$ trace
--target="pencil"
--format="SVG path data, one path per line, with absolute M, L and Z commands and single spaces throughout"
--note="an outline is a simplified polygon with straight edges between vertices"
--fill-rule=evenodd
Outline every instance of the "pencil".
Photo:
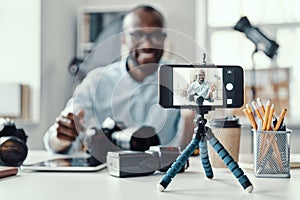
M 267 125 L 266 129 L 267 131 L 271 130 L 271 123 L 273 119 L 274 109 L 274 104 L 272 104 L 272 105 L 269 112 L 268 117 Z
M 263 131 L 265 131 L 267 127 L 268 119 L 271 105 L 270 107 L 270 100 L 268 100 L 266 107 L 266 108 L 263 121 Z
M 271 105 L 270 107 L 270 100 L 268 100 L 266 106 L 266 110 L 265 110 L 263 122 L 263 126 L 262 130 L 265 131 L 266 131 L 268 122 L 269 114 Z M 266 153 L 268 149 L 268 147 L 266 148 L 268 136 L 269 135 L 265 133 L 261 133 L 261 145 L 260 152 L 264 155 L 265 151 Z M 261 155 L 260 158 L 262 159 L 264 156 Z
M 260 132 L 262 131 L 262 126 L 263 122 L 262 119 L 258 119 L 257 127 L 257 131 Z
M 244 109 L 243 110 L 244 114 L 245 114 L 249 121 L 253 129 L 257 130 L 257 126 L 255 120 L 254 122 L 254 118 L 252 118 L 246 108 Z
M 276 132 L 272 138 L 271 138 L 273 150 L 274 150 L 275 155 L 277 162 L 278 166 L 279 165 L 281 171 L 283 168 L 283 163 L 282 165 L 281 154 L 278 146 L 278 142 L 277 144 L 275 137 L 276 139 L 276 134 L 275 136 Z
M 280 151 L 277 143 L 275 137 L 276 139 L 276 133 L 268 134 L 266 133 L 262 139 L 264 139 L 261 142 L 260 151 L 259 162 L 263 162 L 261 161 L 266 158 L 267 154 L 270 153 L 269 150 L 271 146 L 272 146 L 276 160 L 276 162 L 282 170 L 283 168 Z
M 249 105 L 247 104 L 245 105 L 248 112 L 248 113 L 252 113 L 252 111 Z
M 276 142 L 275 137 L 276 137 L 276 133 L 272 133 L 274 134 L 267 134 L 266 136 L 269 141 L 269 142 L 263 150 L 265 155 L 269 150 L 271 143 L 273 148 L 275 155 L 275 156 L 277 160 L 277 164 L 282 168 L 281 155 L 279 150 L 278 145 Z M 274 109 L 274 104 L 272 104 L 272 105 L 269 112 L 267 125 L 266 130 L 267 131 L 273 130 L 271 128 L 271 122 L 273 121 Z M 264 142 L 266 142 L 266 137 L 265 140 Z
M 265 113 L 265 109 L 262 103 L 260 98 L 257 98 L 258 105 L 260 106 L 263 116 Z
M 252 122 L 253 122 L 254 127 L 253 127 L 256 131 L 257 129 L 257 125 L 252 111 L 251 107 L 247 104 L 246 103 L 246 107 L 248 114 L 249 112 L 249 117 L 250 117 Z
M 256 106 L 254 101 L 252 101 L 252 106 L 256 114 L 259 119 L 263 120 L 262 116 L 259 111 L 257 107 Z
M 274 128 L 276 132 L 278 129 L 279 129 L 282 122 L 287 111 L 287 110 L 288 109 L 284 108 L 281 113 L 276 124 L 275 128 Z

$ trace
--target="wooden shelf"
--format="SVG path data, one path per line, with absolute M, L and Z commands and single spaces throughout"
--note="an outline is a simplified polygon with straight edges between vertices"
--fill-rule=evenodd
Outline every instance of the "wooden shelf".
M 255 99 L 259 97 L 265 105 L 269 98 L 272 104 L 273 102 L 275 106 L 275 112 L 278 116 L 283 108 L 288 108 L 289 110 L 290 104 L 290 82 L 289 84 L 290 78 L 290 68 L 269 68 L 265 69 L 259 69 L 255 71 L 256 82 L 255 85 L 255 91 L 256 95 Z M 245 70 L 245 76 L 244 78 L 245 82 L 244 95 L 245 99 L 244 102 L 250 105 L 252 100 L 252 91 L 251 87 L 252 75 L 252 70 Z M 234 115 L 243 115 L 242 108 L 234 110 Z

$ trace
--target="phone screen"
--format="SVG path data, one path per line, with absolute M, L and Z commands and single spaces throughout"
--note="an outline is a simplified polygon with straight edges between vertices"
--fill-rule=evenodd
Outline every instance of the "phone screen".
M 239 66 L 213 65 L 203 65 L 181 64 L 166 64 L 159 67 L 159 104 L 166 108 L 199 108 L 203 110 L 210 110 L 216 108 L 238 108 L 242 106 L 244 102 L 244 88 L 243 69 Z
M 223 106 L 223 72 L 222 68 L 174 68 L 173 75 L 173 106 L 191 105 L 194 106 Z

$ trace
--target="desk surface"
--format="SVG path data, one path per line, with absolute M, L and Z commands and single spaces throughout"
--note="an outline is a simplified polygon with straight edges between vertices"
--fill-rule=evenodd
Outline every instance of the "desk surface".
M 244 171 L 254 186 L 254 191 L 250 194 L 244 191 L 229 170 L 219 169 L 214 170 L 214 178 L 211 180 L 205 178 L 199 157 L 192 157 L 190 160 L 190 168 L 185 172 L 177 175 L 170 184 L 165 192 L 160 192 L 156 190 L 156 186 L 162 177 L 164 173 L 156 173 L 152 175 L 142 177 L 126 178 L 117 178 L 109 175 L 105 169 L 97 172 L 86 172 L 82 173 L 70 172 L 65 173 L 59 172 L 43 172 L 21 171 L 18 176 L 8 177 L 0 180 L 0 198 L 10 200 L 54 200 L 104 199 L 145 200 L 164 199 L 179 200 L 186 199 L 190 200 L 195 199 L 241 199 L 245 200 L 250 199 L 299 199 L 300 195 L 299 191 L 300 179 L 300 169 L 291 169 L 291 178 L 259 178 L 255 177 L 253 171 L 249 169 L 244 169 Z M 49 158 L 58 157 L 58 155 L 53 155 L 43 151 L 31 151 L 26 160 L 27 163 Z

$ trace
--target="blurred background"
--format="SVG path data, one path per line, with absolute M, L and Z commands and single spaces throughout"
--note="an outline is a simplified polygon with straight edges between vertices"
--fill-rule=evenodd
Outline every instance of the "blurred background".
M 195 46 L 203 48 L 214 64 L 229 64 L 242 66 L 245 71 L 245 102 L 250 104 L 254 97 L 260 97 L 264 103 L 270 98 L 275 104 L 278 116 L 283 107 L 289 108 L 285 121 L 288 127 L 293 130 L 292 137 L 292 152 L 300 153 L 300 106 L 297 105 L 300 100 L 300 81 L 298 77 L 300 73 L 300 57 L 297 52 L 300 52 L 300 3 L 296 0 L 191 0 L 187 1 L 155 0 L 145 2 L 137 0 L 69 0 L 0 0 L 0 56 L 1 60 L 0 69 L 0 117 L 11 117 L 16 121 L 17 125 L 23 127 L 29 136 L 28 145 L 30 149 L 43 149 L 42 137 L 64 106 L 67 100 L 71 97 L 74 87 L 80 80 L 86 72 L 95 67 L 111 62 L 117 58 L 108 56 L 116 53 L 104 53 L 117 51 L 119 43 L 109 44 L 112 49 L 97 49 L 97 44 L 102 43 L 109 37 L 121 31 L 121 21 L 124 13 L 135 5 L 141 3 L 151 4 L 161 10 L 167 20 L 167 28 L 177 32 L 196 44 L 193 48 L 181 40 L 175 39 L 168 39 L 167 44 L 173 51 L 183 52 L 187 61 L 194 62 L 199 62 L 202 58 Z M 240 108 L 230 112 L 239 117 L 243 127 L 241 143 L 241 152 L 252 152 L 252 137 L 249 123 L 244 117 Z M 246 16 L 249 21 L 248 25 L 243 24 L 238 31 L 236 27 L 240 19 Z M 278 44 L 275 55 L 268 55 L 268 45 Z

